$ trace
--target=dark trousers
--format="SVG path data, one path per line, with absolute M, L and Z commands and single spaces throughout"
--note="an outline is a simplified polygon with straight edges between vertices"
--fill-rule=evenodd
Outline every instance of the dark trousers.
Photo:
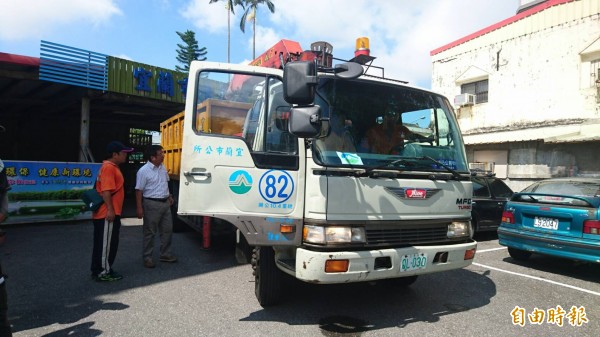
M 7 298 L 6 285 L 4 281 L 0 286 L 0 337 L 8 337 L 12 336 L 11 328 L 10 324 L 8 320 L 8 311 Z
M 93 219 L 94 230 L 93 247 L 91 269 L 92 275 L 99 275 L 103 273 L 109 273 L 116 257 L 119 241 L 119 236 L 121 224 L 120 216 L 116 216 L 114 222 L 109 222 L 104 219 Z

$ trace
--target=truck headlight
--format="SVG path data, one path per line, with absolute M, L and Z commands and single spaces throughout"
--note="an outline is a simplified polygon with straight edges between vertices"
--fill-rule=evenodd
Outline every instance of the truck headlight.
M 323 244 L 352 243 L 362 243 L 366 242 L 366 238 L 364 228 L 360 227 L 334 226 L 305 225 L 303 228 L 303 241 L 308 243 L 319 244 Z
M 469 230 L 469 224 L 466 222 L 452 222 L 448 227 L 447 236 L 448 238 L 467 237 L 470 235 Z

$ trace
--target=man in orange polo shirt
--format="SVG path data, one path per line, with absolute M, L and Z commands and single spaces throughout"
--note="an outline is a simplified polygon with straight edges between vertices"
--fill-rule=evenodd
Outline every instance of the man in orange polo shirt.
M 121 142 L 114 141 L 108 144 L 107 149 L 108 158 L 103 161 L 96 183 L 96 190 L 102 195 L 104 202 L 98 210 L 93 213 L 94 235 L 91 269 L 93 279 L 101 282 L 122 280 L 122 276 L 117 273 L 111 268 L 114 262 L 118 248 L 120 227 L 121 227 L 121 215 L 124 198 L 124 178 L 118 166 L 126 162 L 128 153 L 135 149 L 124 146 Z

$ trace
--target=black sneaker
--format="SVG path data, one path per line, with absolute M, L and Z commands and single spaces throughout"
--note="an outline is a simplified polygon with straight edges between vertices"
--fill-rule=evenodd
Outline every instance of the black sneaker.
M 144 267 L 149 268 L 155 268 L 155 265 L 152 259 L 148 258 L 146 259 L 144 259 Z
M 101 282 L 109 282 L 121 280 L 123 277 L 120 275 L 116 276 L 112 275 L 109 273 L 110 274 L 106 274 L 100 275 L 96 277 L 96 281 Z
M 124 277 L 121 274 L 111 269 L 111 270 L 109 274 L 114 278 L 122 279 Z

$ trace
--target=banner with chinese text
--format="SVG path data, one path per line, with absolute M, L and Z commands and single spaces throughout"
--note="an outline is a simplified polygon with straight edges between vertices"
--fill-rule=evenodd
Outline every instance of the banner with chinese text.
M 54 221 L 91 219 L 91 211 L 84 211 L 84 205 L 80 198 L 82 191 L 92 188 L 101 165 L 100 163 L 41 162 L 19 161 L 4 160 L 6 172 L 11 189 L 8 193 L 9 203 L 8 219 L 2 224 L 30 223 Z

